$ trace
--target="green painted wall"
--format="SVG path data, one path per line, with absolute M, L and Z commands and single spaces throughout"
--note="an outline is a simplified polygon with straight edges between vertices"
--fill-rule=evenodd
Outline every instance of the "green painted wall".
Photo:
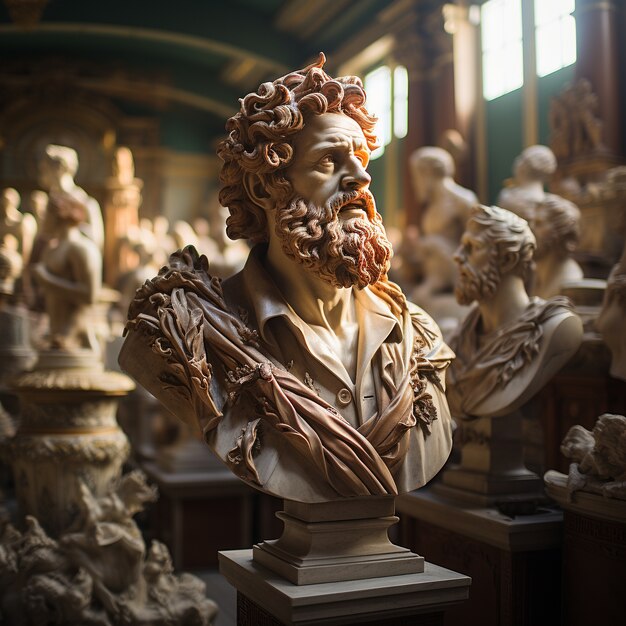
M 488 197 L 489 204 L 494 204 L 503 182 L 507 178 L 511 176 L 511 169 L 514 158 L 520 153 L 523 147 L 522 108 L 522 90 L 518 89 L 493 100 L 485 102 L 486 129 L 487 139 Z
M 523 148 L 523 117 L 522 88 L 485 103 L 487 143 L 488 189 L 488 202 L 494 204 L 505 179 L 511 176 L 513 161 Z M 571 65 L 537 80 L 538 132 L 538 143 L 549 145 L 549 110 L 551 98 L 558 94 L 566 84 L 575 78 L 575 65 Z

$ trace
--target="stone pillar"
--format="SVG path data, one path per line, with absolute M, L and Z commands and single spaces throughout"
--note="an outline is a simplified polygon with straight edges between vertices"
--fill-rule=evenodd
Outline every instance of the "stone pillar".
M 451 36 L 444 30 L 443 9 L 444 3 L 437 0 L 425 6 L 417 6 L 407 12 L 405 29 L 396 34 L 396 42 L 393 53 L 395 60 L 407 68 L 409 80 L 409 97 L 408 108 L 409 126 L 405 143 L 404 162 L 402 170 L 404 178 L 404 193 L 406 208 L 406 224 L 419 224 L 421 211 L 412 189 L 408 160 L 412 152 L 425 145 L 439 145 L 445 130 L 456 129 L 456 117 L 454 95 L 454 68 Z
M 577 50 L 576 76 L 590 81 L 594 92 L 598 97 L 598 114 L 603 123 L 602 132 L 602 141 L 611 153 L 623 156 L 621 112 L 625 106 L 620 100 L 620 70 L 621 64 L 618 35 L 620 27 L 619 19 L 620 3 L 616 0 L 576 0 Z

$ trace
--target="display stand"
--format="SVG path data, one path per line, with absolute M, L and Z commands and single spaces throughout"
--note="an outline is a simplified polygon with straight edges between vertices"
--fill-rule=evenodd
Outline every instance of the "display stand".
M 443 624 L 443 614 L 450 606 L 468 599 L 470 578 L 426 562 L 422 573 L 297 586 L 255 562 L 251 550 L 219 552 L 220 572 L 237 590 L 237 626 L 271 626 L 292 625 L 305 626 L 322 625 L 326 626 L 368 624 L 380 626 L 397 626 L 410 624 L 416 626 L 434 626 Z
M 238 622 L 240 626 L 256 624 L 357 624 L 372 623 L 389 626 L 409 623 L 420 625 L 442 624 L 444 611 L 451 605 L 468 598 L 469 577 L 424 562 L 424 558 L 390 542 L 387 532 L 389 527 L 399 521 L 395 515 L 394 496 L 382 496 L 309 504 L 285 501 L 284 510 L 276 515 L 284 522 L 284 531 L 279 540 L 262 542 L 252 550 L 219 552 L 220 571 L 238 591 Z
M 549 471 L 545 477 L 546 488 L 549 495 L 557 501 L 564 511 L 563 578 L 564 615 L 563 623 L 572 626 L 581 626 L 593 623 L 608 626 L 623 625 L 626 614 L 626 599 L 623 584 L 626 579 L 626 501 L 584 491 L 577 491 L 570 495 L 567 488 L 567 476 L 555 471 Z
M 461 500 L 454 500 L 428 488 L 397 497 L 396 506 L 401 519 L 401 536 L 403 544 L 445 567 L 462 572 L 472 578 L 472 593 L 468 602 L 461 607 L 451 609 L 446 615 L 445 625 L 482 626 L 531 626 L 560 623 L 560 581 L 562 513 L 556 509 L 540 508 L 534 514 L 508 517 L 494 508 L 487 508 Z

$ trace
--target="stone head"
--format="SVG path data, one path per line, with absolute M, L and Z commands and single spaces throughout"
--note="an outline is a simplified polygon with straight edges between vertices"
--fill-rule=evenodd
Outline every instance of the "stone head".
M 524 282 L 533 270 L 533 257 L 536 246 L 535 238 L 527 222 L 515 214 L 499 207 L 476 205 L 471 211 L 461 243 L 454 256 L 459 270 L 459 275 L 455 289 L 457 300 L 462 304 L 469 304 L 476 300 L 488 299 L 494 295 L 503 277 L 509 275 L 520 277 Z
M 576 205 L 563 197 L 553 194 L 546 194 L 546 198 L 536 205 L 535 212 L 531 223 L 532 229 L 537 241 L 536 259 L 540 259 L 550 252 L 558 252 L 565 256 L 570 255 L 578 246 L 580 234 L 580 211 Z
M 454 177 L 455 169 L 454 161 L 450 153 L 442 148 L 433 146 L 425 146 L 414 151 L 411 155 L 409 161 L 410 169 L 415 192 L 418 200 L 421 202 L 428 202 L 432 194 L 434 188 L 438 181 L 448 177 Z
M 69 176 L 73 179 L 78 169 L 78 156 L 77 151 L 69 147 L 51 144 L 46 147 L 44 158 L 39 162 L 39 170 L 40 184 L 46 189 L 51 189 L 59 185 L 59 181 L 65 176 Z
M 523 150 L 521 154 L 515 159 L 513 167 L 513 172 L 515 179 L 518 183 L 522 183 L 536 181 L 543 183 L 547 182 L 555 171 L 557 166 L 556 158 L 551 149 L 546 146 L 540 145 L 533 145 Z
M 221 187 L 219 198 L 222 205 L 228 207 L 227 234 L 233 239 L 244 238 L 253 242 L 279 242 L 285 257 L 298 263 L 339 287 L 372 285 L 387 274 L 392 247 L 385 237 L 381 219 L 369 189 L 370 177 L 366 170 L 370 152 L 376 146 L 374 134 L 375 119 L 365 109 L 366 95 L 359 77 L 332 78 L 322 69 L 325 59 L 322 53 L 317 61 L 303 70 L 292 72 L 272 82 L 263 83 L 258 90 L 242 99 L 240 111 L 227 122 L 228 137 L 218 146 L 218 155 L 224 162 L 220 175 Z
M 0 193 L 0 209 L 5 212 L 18 209 L 20 202 L 20 196 L 18 191 L 13 188 L 9 187 L 3 189 Z

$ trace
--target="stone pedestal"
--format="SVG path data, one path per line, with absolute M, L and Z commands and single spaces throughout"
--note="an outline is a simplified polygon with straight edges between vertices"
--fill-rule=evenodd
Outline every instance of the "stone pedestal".
M 470 578 L 426 562 L 422 573 L 391 576 L 341 582 L 295 585 L 265 568 L 252 559 L 252 550 L 219 552 L 220 571 L 238 591 L 237 626 L 279 626 L 283 625 L 320 626 L 371 624 L 386 626 L 409 624 L 416 626 L 433 626 L 443 624 L 443 614 L 449 607 L 466 600 L 469 592 Z
M 576 491 L 570 496 L 567 489 L 567 476 L 555 471 L 546 473 L 545 480 L 547 493 L 564 509 L 563 577 L 563 623 L 569 626 L 587 626 L 591 624 L 601 624 L 605 626 L 622 626 L 626 616 L 626 596 L 623 591 L 626 578 L 626 501 L 604 497 L 598 494 Z
M 472 580 L 472 590 L 469 601 L 461 607 L 453 607 L 445 616 L 444 626 L 531 626 L 560 623 L 560 603 L 562 514 L 555 509 L 541 508 L 533 515 L 509 517 L 493 508 L 484 508 L 461 501 L 456 501 L 433 492 L 432 488 L 428 487 L 396 498 L 396 507 L 401 520 L 401 543 L 422 554 L 428 560 L 470 576 Z
M 424 559 L 406 549 L 392 544 L 388 536 L 388 529 L 399 520 L 394 514 L 394 498 L 390 496 L 362 498 L 313 504 L 306 504 L 285 500 L 284 511 L 277 514 L 284 524 L 283 535 L 277 540 L 264 542 L 254 547 L 253 552 L 255 561 L 298 585 L 332 582 L 424 572 Z
M 529 403 L 525 407 L 505 416 L 490 418 L 485 417 L 463 421 L 461 437 L 462 447 L 460 464 L 451 467 L 444 472 L 442 482 L 436 486 L 441 492 L 458 499 L 476 503 L 481 506 L 493 506 L 497 504 L 518 503 L 536 503 L 543 499 L 543 482 L 537 475 L 526 468 L 524 456 L 524 421 L 531 423 L 534 403 Z
M 92 353 L 64 353 L 59 351 L 41 352 L 36 370 L 21 375 L 14 382 L 13 389 L 20 399 L 21 411 L 20 423 L 15 437 L 3 444 L 3 455 L 12 465 L 15 478 L 16 492 L 21 514 L 35 516 L 50 535 L 56 536 L 69 528 L 80 513 L 81 483 L 85 483 L 95 497 L 103 496 L 120 475 L 123 462 L 128 456 L 129 448 L 127 438 L 116 423 L 116 410 L 119 399 L 133 389 L 134 385 L 126 375 L 106 371 L 96 362 Z

